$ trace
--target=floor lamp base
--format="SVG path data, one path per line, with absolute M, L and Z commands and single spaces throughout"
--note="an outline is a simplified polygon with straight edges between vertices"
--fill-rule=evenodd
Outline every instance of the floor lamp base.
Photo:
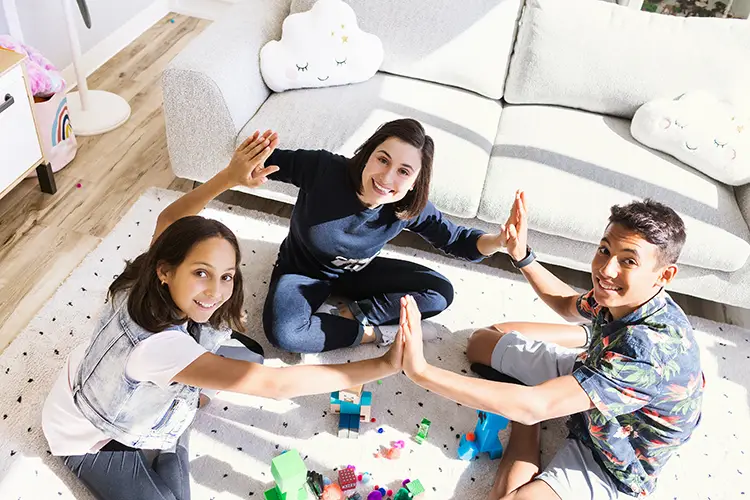
M 72 127 L 75 135 L 83 136 L 103 134 L 116 128 L 126 122 L 130 115 L 131 111 L 129 104 L 119 95 L 104 91 L 96 90 L 88 90 L 89 108 L 84 111 L 81 107 L 80 96 L 79 92 L 71 92 L 67 94 L 68 108 Z

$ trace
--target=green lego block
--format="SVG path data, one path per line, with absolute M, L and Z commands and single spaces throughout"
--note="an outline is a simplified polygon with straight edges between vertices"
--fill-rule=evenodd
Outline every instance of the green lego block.
M 306 488 L 302 488 L 298 490 L 296 497 L 292 495 L 287 495 L 287 499 L 290 500 L 306 500 L 309 498 L 308 495 L 308 491 Z
M 275 487 L 264 492 L 264 499 L 267 500 L 282 500 L 282 499 L 276 487 Z
M 419 429 L 417 434 L 414 439 L 418 444 L 422 444 L 427 438 L 429 430 L 431 423 L 429 419 L 423 418 L 419 425 Z
M 411 481 L 406 485 L 406 487 L 412 496 L 415 496 L 420 494 L 424 492 L 424 488 L 421 483 L 419 479 Z
M 296 450 L 290 450 L 273 459 L 271 467 L 272 474 L 277 485 L 280 494 L 287 494 L 294 492 L 305 486 L 307 479 L 307 469 L 299 454 Z

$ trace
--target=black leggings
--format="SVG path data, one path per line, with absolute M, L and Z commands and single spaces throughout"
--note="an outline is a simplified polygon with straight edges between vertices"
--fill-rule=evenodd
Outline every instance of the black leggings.
M 330 314 L 315 313 L 330 295 L 339 295 L 356 302 L 369 322 L 374 325 L 398 324 L 401 298 L 408 293 L 414 296 L 423 318 L 434 316 L 446 309 L 452 302 L 454 293 L 451 283 L 438 272 L 413 262 L 377 257 L 368 266 L 357 272 L 349 271 L 333 280 L 311 278 L 302 274 L 284 273 L 278 265 L 273 272 L 263 313 L 263 322 L 266 335 L 272 344 L 286 351 L 304 353 L 322 352 L 357 345 L 362 341 L 363 329 L 359 322 Z

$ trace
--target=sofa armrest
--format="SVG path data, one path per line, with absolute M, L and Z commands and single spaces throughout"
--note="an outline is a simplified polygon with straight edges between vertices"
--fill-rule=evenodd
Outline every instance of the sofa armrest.
M 743 185 L 739 186 L 735 186 L 734 189 L 736 200 L 741 213 L 743 216 L 745 221 L 750 228 L 750 183 Z
M 237 134 L 271 94 L 260 74 L 259 53 L 264 44 L 271 40 L 280 38 L 283 20 L 289 14 L 290 0 L 246 0 L 229 10 L 225 16 L 215 22 L 193 40 L 168 66 L 162 76 L 163 104 L 167 135 L 167 144 L 173 170 L 176 176 L 205 181 L 224 166 L 233 153 Z

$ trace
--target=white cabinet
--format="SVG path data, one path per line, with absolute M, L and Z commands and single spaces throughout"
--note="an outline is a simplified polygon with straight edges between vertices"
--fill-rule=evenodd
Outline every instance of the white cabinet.
M 0 195 L 1 197 L 27 176 L 28 172 L 36 168 L 42 190 L 52 194 L 56 189 L 51 169 L 44 158 L 37 133 L 27 81 L 23 65 L 24 56 L 0 48 Z

